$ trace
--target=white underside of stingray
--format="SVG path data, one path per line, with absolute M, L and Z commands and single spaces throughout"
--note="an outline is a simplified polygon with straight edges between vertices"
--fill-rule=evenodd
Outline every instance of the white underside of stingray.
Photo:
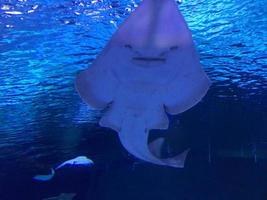
M 33 180 L 40 181 L 49 181 L 53 178 L 55 174 L 55 170 L 58 170 L 65 166 L 69 165 L 70 166 L 91 166 L 95 163 L 93 161 L 85 156 L 78 156 L 78 157 L 68 160 L 62 163 L 58 166 L 55 169 L 51 168 L 51 172 L 50 174 L 42 175 L 39 174 L 34 176 L 33 179 Z
M 210 85 L 210 81 L 201 67 L 200 63 L 193 44 L 191 33 L 186 24 L 174 0 L 143 0 L 139 6 L 119 28 L 100 55 L 88 69 L 82 72 L 77 76 L 76 85 L 76 89 L 83 100 L 91 106 L 100 109 L 109 108 L 100 121 L 100 125 L 104 127 L 108 127 L 118 132 L 119 137 L 122 144 L 131 154 L 138 158 L 155 164 L 176 167 L 183 167 L 188 150 L 176 156 L 167 158 L 161 158 L 159 153 L 165 138 L 160 138 L 148 144 L 149 129 L 168 129 L 169 122 L 166 113 L 173 114 L 178 114 L 187 110 L 199 102 L 205 95 Z

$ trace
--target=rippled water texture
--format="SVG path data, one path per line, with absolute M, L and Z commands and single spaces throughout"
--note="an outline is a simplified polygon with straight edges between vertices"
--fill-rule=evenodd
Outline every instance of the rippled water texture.
M 42 164 L 48 167 L 55 161 L 60 161 L 80 153 L 85 153 L 97 157 L 96 153 L 104 153 L 99 149 L 106 148 L 105 155 L 112 149 L 104 142 L 110 138 L 91 139 L 88 143 L 88 137 L 96 137 L 91 135 L 104 129 L 97 128 L 92 130 L 87 127 L 95 127 L 101 112 L 90 109 L 83 104 L 75 91 L 73 82 L 78 71 L 87 67 L 95 58 L 105 45 L 116 28 L 132 11 L 138 5 L 139 1 L 129 0 L 94 0 L 88 1 L 76 0 L 0 0 L 0 151 L 1 169 L 0 177 L 10 173 L 10 169 L 17 167 L 24 170 L 32 167 L 38 170 Z M 255 142 L 262 145 L 267 141 L 267 26 L 267 11 L 266 0 L 196 0 L 192 1 L 186 0 L 179 6 L 192 32 L 200 56 L 201 62 L 213 83 L 212 87 L 202 103 L 193 112 L 188 111 L 181 118 L 181 124 L 191 133 L 191 144 L 195 144 L 206 136 L 215 143 L 224 139 L 225 143 L 232 141 L 248 144 Z M 114 144 L 119 145 L 118 141 L 113 140 Z M 194 130 L 192 124 L 196 125 Z M 200 134 L 198 130 L 203 130 Z

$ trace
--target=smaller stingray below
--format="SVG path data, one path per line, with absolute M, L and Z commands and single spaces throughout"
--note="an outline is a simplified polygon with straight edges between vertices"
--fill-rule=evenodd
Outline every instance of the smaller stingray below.
M 74 193 L 61 193 L 59 196 L 51 197 L 43 199 L 44 200 L 71 200 L 77 195 Z
M 51 180 L 54 176 L 55 175 L 55 171 L 63 167 L 68 165 L 69 166 L 91 166 L 95 163 L 93 161 L 85 156 L 79 156 L 73 159 L 68 160 L 64 162 L 55 168 L 55 170 L 52 167 L 51 170 L 51 174 L 45 175 L 36 175 L 32 178 L 35 180 L 40 181 L 47 181 Z

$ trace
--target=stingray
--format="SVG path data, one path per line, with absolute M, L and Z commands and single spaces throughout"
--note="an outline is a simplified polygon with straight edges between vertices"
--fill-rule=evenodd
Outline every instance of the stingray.
M 39 181 L 47 181 L 51 180 L 54 176 L 55 175 L 55 171 L 63 167 L 68 166 L 90 166 L 94 165 L 94 162 L 90 159 L 85 156 L 78 156 L 78 157 L 68 160 L 64 162 L 55 168 L 55 170 L 52 168 L 51 169 L 51 173 L 46 175 L 35 175 L 33 178 L 34 180 Z
M 162 158 L 160 152 L 165 139 L 161 137 L 150 143 L 148 142 L 149 132 L 152 129 L 159 129 L 163 130 L 168 129 L 169 122 L 167 114 L 175 115 L 183 112 L 189 109 L 198 103 L 206 94 L 210 85 L 210 81 L 200 64 L 198 56 L 196 52 L 190 31 L 174 0 L 143 0 L 133 13 L 122 23 L 118 29 L 113 35 L 108 43 L 89 68 L 83 71 L 78 74 L 75 82 L 76 88 L 81 98 L 89 105 L 97 109 L 103 109 L 107 110 L 98 123 L 103 127 L 107 127 L 116 131 L 122 144 L 129 153 L 142 160 L 159 165 L 163 165 L 181 168 L 183 167 L 188 150 L 172 157 Z

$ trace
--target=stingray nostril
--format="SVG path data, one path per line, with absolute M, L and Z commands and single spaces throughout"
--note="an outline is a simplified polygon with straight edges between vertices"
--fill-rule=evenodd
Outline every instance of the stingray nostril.
M 173 46 L 169 48 L 171 49 L 169 50 L 177 50 L 178 48 L 178 46 Z
M 142 54 L 138 51 L 135 50 L 134 53 L 139 56 L 142 56 Z
M 132 46 L 129 44 L 125 44 L 124 47 L 127 48 L 132 49 Z
M 165 56 L 167 52 L 165 51 L 159 54 L 160 57 Z

